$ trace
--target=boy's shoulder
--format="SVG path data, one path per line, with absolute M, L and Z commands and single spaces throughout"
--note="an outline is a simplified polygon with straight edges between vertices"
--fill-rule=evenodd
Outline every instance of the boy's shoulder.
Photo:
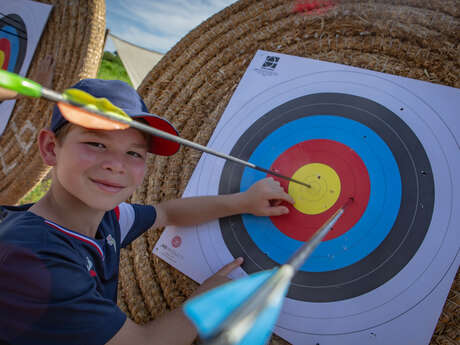
M 32 204 L 17 206 L 0 206 L 0 242 L 18 245 L 31 249 L 38 248 L 60 247 L 64 245 L 63 247 L 72 247 L 71 243 L 73 239 L 78 239 L 79 236 L 85 237 L 70 229 L 67 229 L 28 210 Z M 115 209 L 106 213 L 103 220 L 104 229 L 112 227 L 117 222 L 113 222 L 116 218 Z
M 70 229 L 65 228 L 27 210 L 33 205 L 13 206 L 0 206 L 0 244 L 10 244 L 31 250 L 37 254 L 41 252 L 50 253 L 50 249 L 54 252 L 58 252 L 62 254 L 75 255 L 74 249 L 82 247 L 95 248 L 100 252 L 100 241 L 111 236 L 117 243 L 117 248 L 123 241 L 123 246 L 130 243 L 153 225 L 156 217 L 155 207 L 151 206 L 122 203 L 112 210 L 105 213 L 98 230 L 97 238 L 93 239 L 80 234 Z
M 34 213 L 29 211 L 32 204 L 17 206 L 0 206 L 0 244 L 6 244 L 29 250 L 37 254 L 59 252 L 60 254 L 73 255 L 76 242 L 83 242 L 80 237 L 85 237 L 72 230 L 67 229 L 57 224 Z M 112 217 L 105 217 L 106 219 L 115 218 L 114 212 L 111 211 Z
M 59 248 L 59 246 L 50 244 L 54 241 L 49 241 L 47 228 L 42 218 L 28 211 L 28 209 L 31 205 L 23 206 L 0 206 L 0 271 L 5 271 L 5 261 L 10 266 L 14 266 L 17 270 L 21 272 L 25 270 L 24 265 L 30 265 L 38 262 L 37 260 L 42 252 L 48 252 L 51 247 Z M 63 248 L 57 252 L 62 253 Z
M 46 226 L 44 223 L 42 218 L 28 211 L 32 204 L 17 206 L 0 206 L 0 238 L 2 241 L 13 240 L 16 238 L 40 238 L 42 233 L 46 230 Z

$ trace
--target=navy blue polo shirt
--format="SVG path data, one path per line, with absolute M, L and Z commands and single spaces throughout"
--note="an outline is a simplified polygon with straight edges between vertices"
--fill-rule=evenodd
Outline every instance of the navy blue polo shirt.
M 115 335 L 125 322 L 126 316 L 116 304 L 120 250 L 152 226 L 155 220 L 156 212 L 152 206 L 134 205 L 123 203 L 113 210 L 105 213 L 95 237 L 91 238 L 61 226 L 26 210 L 32 205 L 20 207 L 4 207 L 0 210 L 7 214 L 0 222 L 0 344 L 60 344 L 77 345 L 105 344 Z

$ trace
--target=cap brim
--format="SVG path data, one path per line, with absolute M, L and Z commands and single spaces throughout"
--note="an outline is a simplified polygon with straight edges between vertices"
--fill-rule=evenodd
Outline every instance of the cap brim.
M 175 142 L 152 135 L 151 146 L 149 152 L 159 155 L 168 156 L 175 154 L 180 148 L 180 144 Z M 177 136 L 178 136 L 178 133 L 174 126 L 166 120 L 156 115 L 147 113 L 143 113 L 130 116 L 134 119 L 139 119 L 141 118 L 147 122 L 151 126 L 155 128 Z

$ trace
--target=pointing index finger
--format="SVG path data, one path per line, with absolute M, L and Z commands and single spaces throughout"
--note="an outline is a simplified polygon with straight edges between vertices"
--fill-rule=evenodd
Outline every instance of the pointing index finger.
M 242 257 L 238 257 L 233 261 L 222 267 L 216 274 L 223 275 L 221 276 L 226 276 L 229 274 L 243 263 L 243 259 Z

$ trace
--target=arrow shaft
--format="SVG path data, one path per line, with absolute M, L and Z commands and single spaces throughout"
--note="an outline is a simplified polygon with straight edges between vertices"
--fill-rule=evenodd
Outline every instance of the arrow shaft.
M 206 147 L 171 134 L 143 124 L 130 119 L 123 119 L 123 117 L 117 116 L 95 109 L 82 101 L 73 101 L 72 99 L 45 87 L 33 81 L 11 72 L 0 70 L 0 85 L 5 88 L 9 89 L 30 97 L 42 97 L 55 102 L 60 102 L 81 108 L 89 112 L 113 121 L 124 123 L 130 126 L 151 134 L 192 148 L 216 156 L 266 173 L 311 188 L 310 185 L 269 170 L 257 166 L 251 163 L 229 155 L 215 151 Z
M 322 240 L 329 232 L 344 212 L 344 207 L 342 207 L 333 214 L 314 234 L 309 241 L 304 243 L 297 251 L 289 260 L 286 264 L 292 266 L 296 272 L 299 270 L 306 260 L 312 253 L 320 243 Z
M 216 151 L 207 147 L 188 140 L 140 123 L 135 121 L 130 123 L 131 127 L 134 127 L 140 130 L 146 131 L 152 134 L 178 143 L 209 154 L 222 158 L 226 160 L 234 162 L 238 164 L 243 165 L 274 176 L 303 185 L 310 188 L 310 185 L 294 179 L 288 177 L 278 173 L 255 165 L 255 164 L 243 160 L 233 156 Z
M 206 343 L 206 345 L 230 345 L 239 343 L 255 323 L 263 310 L 269 306 L 278 303 L 282 303 L 281 300 L 284 297 L 291 280 L 295 274 L 320 243 L 321 241 L 333 227 L 344 212 L 348 202 L 344 206 L 335 212 L 313 235 L 308 242 L 304 243 L 294 254 L 287 263 L 281 266 L 276 273 L 250 295 L 247 300 L 224 320 L 214 334 Z
M 75 105 L 77 104 L 73 104 L 63 97 L 63 95 L 52 90 L 46 88 L 42 88 L 41 93 L 42 91 L 42 96 L 45 98 L 55 102 L 61 102 L 69 104 Z M 76 106 L 80 106 L 81 108 L 81 104 Z
M 167 140 L 173 141 L 185 146 L 210 154 L 238 164 L 243 165 L 274 176 L 311 188 L 310 185 L 283 175 L 273 171 L 257 166 L 254 164 L 236 157 L 219 152 L 202 145 L 163 131 L 134 120 L 126 120 L 85 106 L 81 104 L 65 98 L 60 94 L 52 90 L 46 88 L 42 88 L 42 96 L 47 99 L 57 102 L 65 103 L 85 109 L 87 111 L 109 119 L 121 122 L 128 124 L 132 127 Z
M 258 170 L 265 173 L 270 174 L 289 181 L 302 185 L 308 188 L 311 188 L 311 185 L 303 182 L 280 174 L 271 170 L 268 170 L 264 168 L 256 166 L 254 166 L 254 169 Z

